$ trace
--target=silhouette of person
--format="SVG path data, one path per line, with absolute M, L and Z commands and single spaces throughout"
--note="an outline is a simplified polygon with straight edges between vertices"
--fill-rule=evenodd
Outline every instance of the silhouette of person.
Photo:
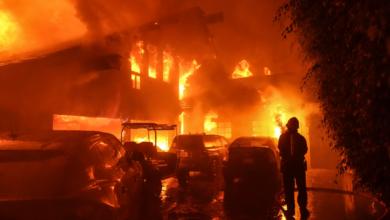
M 307 169 L 305 157 L 304 157 L 308 150 L 306 140 L 303 136 L 298 133 L 299 123 L 297 118 L 294 117 L 289 119 L 288 123 L 286 125 L 288 129 L 286 132 L 280 135 L 278 147 L 280 151 L 280 156 L 282 157 L 281 164 L 281 171 L 283 174 L 283 186 L 285 194 L 285 199 L 287 206 L 287 214 L 291 216 L 295 215 L 294 188 L 294 180 L 295 178 L 298 190 L 298 204 L 300 208 L 301 217 L 307 216 L 310 214 L 306 207 L 307 205 L 306 177 L 306 172 Z

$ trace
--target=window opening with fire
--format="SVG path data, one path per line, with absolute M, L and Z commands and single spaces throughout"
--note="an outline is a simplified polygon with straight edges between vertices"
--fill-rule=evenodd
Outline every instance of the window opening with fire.
M 226 138 L 231 138 L 231 122 L 218 122 L 217 127 L 217 131 L 218 135 L 224 136 Z
M 142 59 L 143 55 L 145 52 L 143 48 L 143 43 L 142 41 L 138 41 L 133 45 L 131 50 L 130 53 L 130 58 L 129 60 L 131 64 L 131 71 L 138 73 L 141 73 L 141 67 Z
M 137 89 L 139 90 L 140 88 L 140 76 L 133 74 L 131 75 L 132 83 L 132 88 Z
M 156 72 L 157 64 L 157 48 L 154 46 L 150 44 L 147 45 L 147 46 L 149 58 L 149 62 L 148 71 L 149 77 L 153 78 L 157 78 L 157 70 Z
M 168 82 L 169 82 L 169 75 L 171 68 L 172 70 L 173 64 L 173 57 L 171 52 L 171 48 L 167 45 L 164 50 L 163 53 L 163 81 Z

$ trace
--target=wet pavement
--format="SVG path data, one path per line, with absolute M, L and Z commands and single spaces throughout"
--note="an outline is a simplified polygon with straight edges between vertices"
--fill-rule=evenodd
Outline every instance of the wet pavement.
M 205 175 L 198 173 L 191 173 L 190 185 L 186 188 L 179 187 L 176 177 L 170 178 L 163 181 L 163 190 L 160 198 L 149 199 L 143 207 L 141 213 L 141 219 L 160 220 L 195 220 L 239 219 L 286 219 L 280 207 L 275 201 L 274 197 L 275 193 L 266 188 L 259 186 L 252 182 L 239 179 L 236 179 L 232 187 L 226 188 L 221 174 L 216 179 L 210 179 Z M 310 219 L 377 219 L 384 213 L 385 209 L 378 203 L 367 197 L 330 192 L 326 192 L 321 191 L 308 191 L 308 208 L 311 213 Z M 307 173 L 307 186 L 350 191 L 352 189 L 351 178 L 348 176 L 344 177 L 336 176 L 335 171 L 321 170 L 309 170 Z M 296 219 L 300 219 L 298 204 L 296 212 L 297 212 Z

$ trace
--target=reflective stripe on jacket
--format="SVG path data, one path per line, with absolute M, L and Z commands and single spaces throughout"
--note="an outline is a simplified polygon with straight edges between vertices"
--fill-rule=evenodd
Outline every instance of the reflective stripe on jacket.
M 306 154 L 308 150 L 307 146 L 306 139 L 296 131 L 291 131 L 289 130 L 280 135 L 278 147 L 280 151 L 280 156 L 282 157 L 282 161 L 286 163 L 293 162 L 303 162 L 305 159 L 304 155 Z

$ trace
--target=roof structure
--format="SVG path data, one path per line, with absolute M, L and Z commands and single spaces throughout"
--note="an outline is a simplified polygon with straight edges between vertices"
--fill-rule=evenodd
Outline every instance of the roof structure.
M 122 123 L 122 126 L 124 126 L 124 128 L 133 129 L 139 129 L 156 130 L 175 130 L 177 126 L 177 125 L 158 124 L 154 123 Z

